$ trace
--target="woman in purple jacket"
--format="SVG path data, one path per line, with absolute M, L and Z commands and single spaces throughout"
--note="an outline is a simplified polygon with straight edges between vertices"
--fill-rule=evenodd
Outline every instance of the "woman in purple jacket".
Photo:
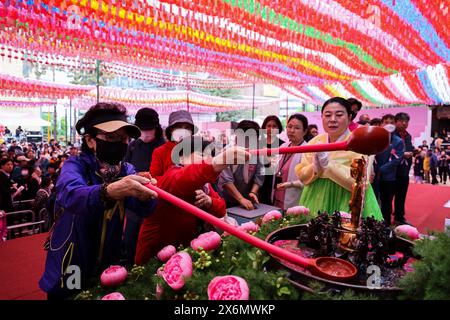
M 95 274 L 102 272 L 108 265 L 120 263 L 120 252 L 125 208 L 142 214 L 154 211 L 157 194 L 142 185 L 149 183 L 149 179 L 135 175 L 134 167 L 122 161 L 125 155 L 129 137 L 140 137 L 140 130 L 135 126 L 127 123 L 126 109 L 122 105 L 105 103 L 99 103 L 89 109 L 83 118 L 78 121 L 76 128 L 79 134 L 83 135 L 81 156 L 71 156 L 65 163 L 56 184 L 55 223 L 45 246 L 48 251 L 44 273 L 39 283 L 41 289 L 47 292 L 49 299 L 65 298 L 72 295 L 82 288 L 87 280 Z

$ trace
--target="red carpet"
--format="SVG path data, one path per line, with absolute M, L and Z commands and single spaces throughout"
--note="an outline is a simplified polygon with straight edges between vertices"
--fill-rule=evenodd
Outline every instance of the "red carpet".
M 46 295 L 38 288 L 38 282 L 44 268 L 46 252 L 42 248 L 46 234 L 41 234 L 28 237 L 10 240 L 0 244 L 0 299 L 45 299 Z M 406 219 L 415 225 L 421 233 L 425 233 L 429 230 L 443 231 L 445 217 L 450 218 L 450 208 L 443 207 L 450 199 L 450 187 L 434 186 L 427 184 L 422 185 L 414 184 L 410 184 L 407 198 L 406 209 Z
M 406 201 L 406 219 L 411 223 L 418 228 L 420 232 L 426 234 L 428 230 L 440 231 L 444 231 L 445 218 L 450 218 L 450 208 L 445 208 L 444 206 L 450 199 L 450 187 L 439 186 L 435 186 L 428 184 L 418 184 L 410 183 Z
M 38 282 L 44 269 L 46 251 L 43 250 L 43 245 L 48 233 L 46 233 L 5 241 L 7 242 L 0 243 L 0 299 L 7 300 L 39 300 L 46 299 L 46 294 L 39 289 Z

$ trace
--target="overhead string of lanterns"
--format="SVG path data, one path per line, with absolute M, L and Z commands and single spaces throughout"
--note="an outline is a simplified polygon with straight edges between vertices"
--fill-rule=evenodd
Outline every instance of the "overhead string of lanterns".
M 36 101 L 16 100 L 0 100 L 0 109 L 1 107 L 3 112 L 5 108 L 28 108 L 32 109 L 37 108 L 52 106 L 56 104 L 58 102 L 54 101 Z
M 43 98 L 59 99 L 68 98 L 75 98 L 86 94 L 90 91 L 94 89 L 94 86 L 72 85 L 64 85 L 51 82 L 46 82 L 38 80 L 25 79 L 3 74 L 0 74 L 0 91 L 2 96 L 13 97 Z
M 108 1 L 86 0 L 39 0 L 29 1 L 11 0 L 0 4 L 0 44 L 51 57 L 58 56 L 105 61 L 105 66 L 117 74 L 125 71 L 123 64 L 136 71 L 140 67 L 153 67 L 190 72 L 206 72 L 234 79 L 223 86 L 246 86 L 253 83 L 270 83 L 296 93 L 307 102 L 318 103 L 337 93 L 343 96 L 352 95 L 362 100 L 368 106 L 382 105 L 429 104 L 449 103 L 450 96 L 448 79 L 449 65 L 448 10 L 443 10 L 446 1 L 403 0 L 325 1 L 307 0 L 298 1 L 278 0 L 198 0 L 140 1 L 132 0 Z M 133 73 L 144 80 L 167 81 L 168 77 L 145 71 Z M 192 84 L 209 89 L 209 83 L 199 80 L 190 80 Z M 172 76 L 174 85 L 182 80 Z
M 123 89 L 111 87 L 101 87 L 99 90 L 102 101 L 109 102 L 115 102 L 123 104 L 132 113 L 143 107 L 151 107 L 163 113 L 172 111 L 175 109 L 188 109 L 189 111 L 202 113 L 207 112 L 219 112 L 230 111 L 240 109 L 248 109 L 253 107 L 258 108 L 263 108 L 280 102 L 280 99 L 259 99 L 255 101 L 251 99 L 230 99 L 208 95 L 196 92 L 185 90 L 169 91 L 149 90 Z M 95 104 L 96 94 L 93 90 L 73 101 L 81 109 L 86 109 Z

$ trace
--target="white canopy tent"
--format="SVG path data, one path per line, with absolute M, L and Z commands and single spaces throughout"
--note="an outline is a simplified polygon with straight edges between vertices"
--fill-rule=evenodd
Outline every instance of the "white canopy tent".
M 1 125 L 6 126 L 13 132 L 20 125 L 24 131 L 37 131 L 41 130 L 41 127 L 50 127 L 52 124 L 48 121 L 41 119 L 39 112 L 37 109 L 37 113 L 32 111 L 22 112 L 16 112 L 12 113 L 6 112 L 1 112 L 0 123 Z

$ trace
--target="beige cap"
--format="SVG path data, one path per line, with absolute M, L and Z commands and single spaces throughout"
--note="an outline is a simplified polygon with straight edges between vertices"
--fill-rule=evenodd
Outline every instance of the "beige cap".
M 140 129 L 136 126 L 120 120 L 114 120 L 106 122 L 105 122 L 94 125 L 94 127 L 103 131 L 110 133 L 125 127 L 129 136 L 135 138 L 140 137 L 141 133 Z

